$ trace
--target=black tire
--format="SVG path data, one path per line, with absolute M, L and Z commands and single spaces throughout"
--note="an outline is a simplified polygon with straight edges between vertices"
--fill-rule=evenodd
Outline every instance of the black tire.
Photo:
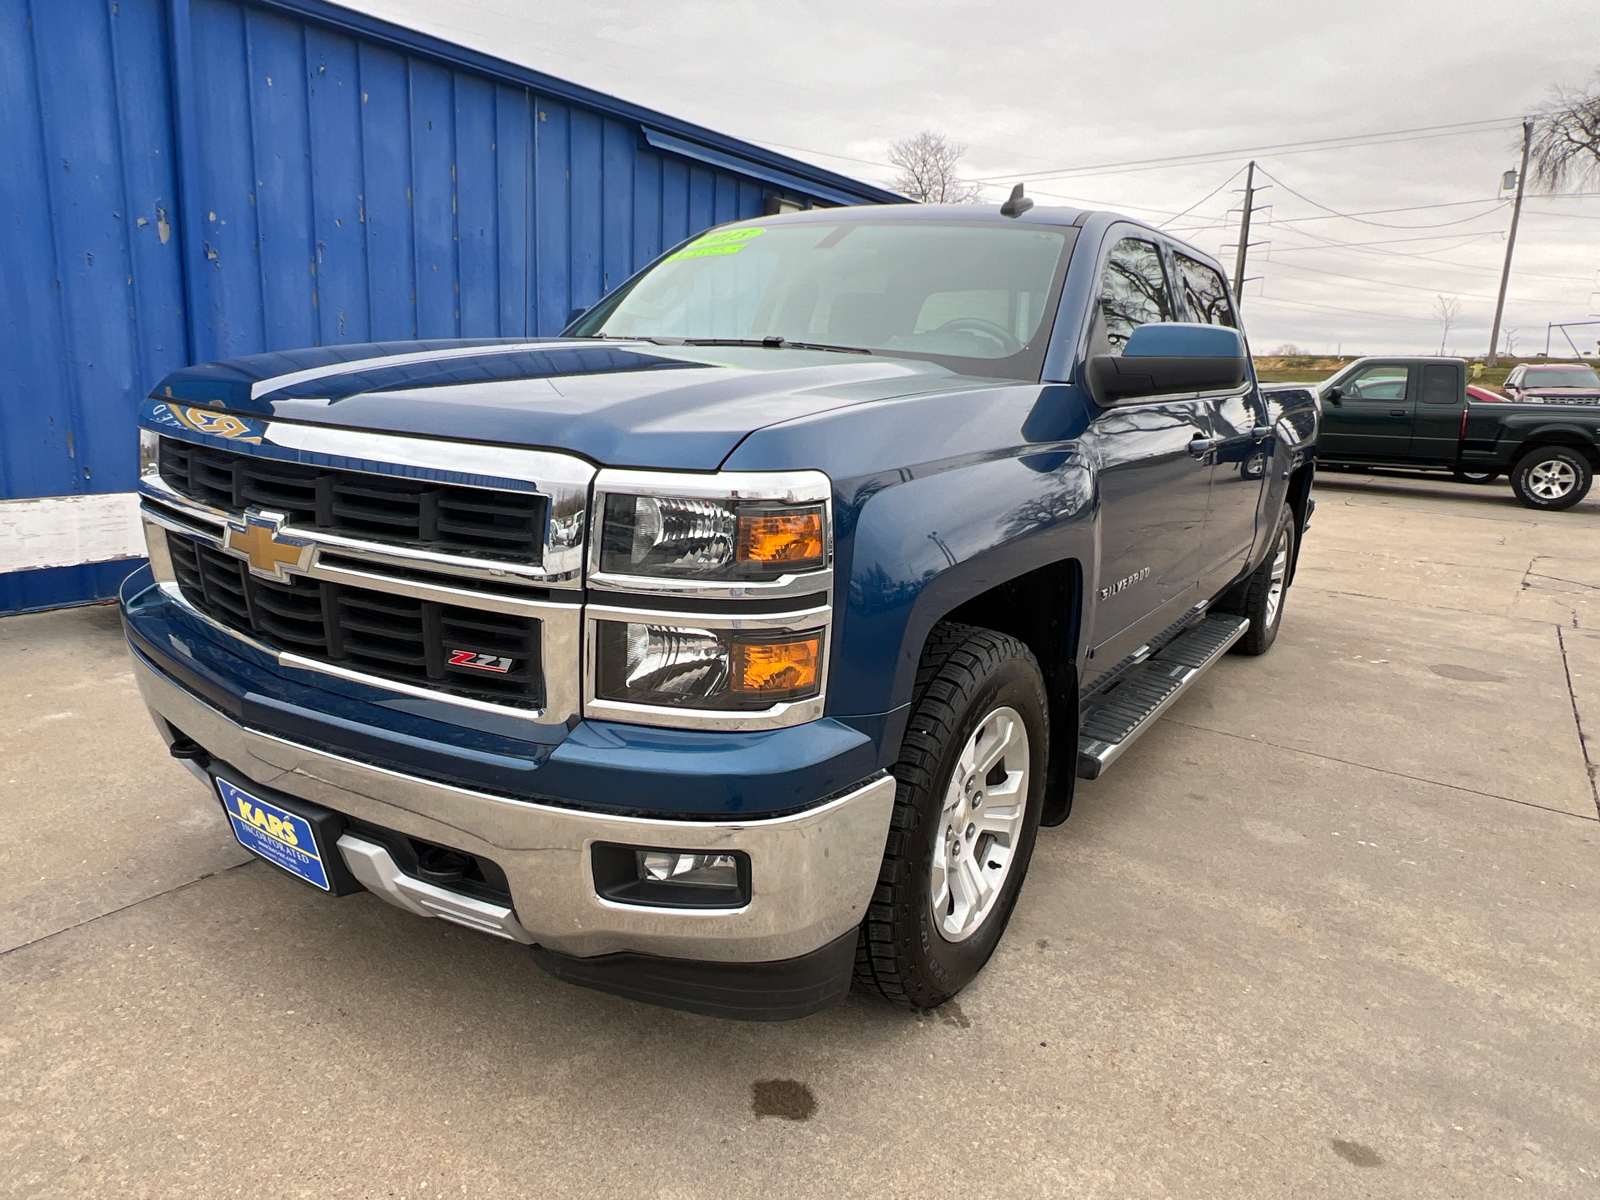
M 1583 453 L 1572 447 L 1555 445 L 1537 448 L 1524 455 L 1511 470 L 1511 484 L 1517 499 L 1527 507 L 1548 511 L 1560 511 L 1572 507 L 1586 496 L 1593 482 L 1593 469 Z
M 1470 471 L 1454 466 L 1451 470 L 1452 476 L 1459 482 L 1478 485 L 1483 485 L 1491 483 L 1499 477 L 1499 471 Z
M 919 664 L 906 735 L 894 773 L 898 787 L 881 873 L 857 940 L 856 984 L 911 1009 L 930 1009 L 952 998 L 976 976 L 998 945 L 1019 894 L 1035 842 L 1048 776 L 1049 722 L 1045 683 L 1032 653 L 1013 637 L 971 626 L 943 622 L 933 630 Z M 953 889 L 945 913 L 937 918 L 933 906 L 937 847 L 943 860 L 954 841 L 982 875 L 993 844 L 986 833 L 945 840 L 950 825 L 968 823 L 969 791 L 956 792 L 957 807 L 946 808 L 947 796 L 969 739 L 982 738 L 999 720 L 1014 728 L 1004 709 L 1016 714 L 1026 738 L 1026 777 L 1012 784 L 1022 815 L 992 901 L 974 910 L 982 918 L 955 939 L 947 937 L 941 923 L 958 921 Z M 987 785 L 997 788 L 1020 760 L 1011 750 L 988 771 Z
M 1274 537 L 1271 549 L 1262 563 L 1231 595 L 1232 603 L 1217 610 L 1250 617 L 1251 627 L 1232 647 L 1232 652 L 1248 656 L 1258 656 L 1267 652 L 1275 641 L 1281 622 L 1295 559 L 1297 531 L 1292 512 L 1285 517 Z

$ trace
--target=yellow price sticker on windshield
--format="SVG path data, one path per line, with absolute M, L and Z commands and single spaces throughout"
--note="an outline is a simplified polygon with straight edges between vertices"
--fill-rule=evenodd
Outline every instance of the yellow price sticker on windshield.
M 718 230 L 698 239 L 683 249 L 669 256 L 666 261 L 697 258 L 725 256 L 739 253 L 751 240 L 767 231 L 763 227 Z

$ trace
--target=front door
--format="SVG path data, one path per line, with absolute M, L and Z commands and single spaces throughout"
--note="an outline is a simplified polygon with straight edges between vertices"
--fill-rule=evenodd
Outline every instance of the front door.
M 1200 555 L 1210 482 L 1211 424 L 1206 400 L 1174 397 L 1120 406 L 1100 413 L 1085 436 L 1098 462 L 1101 549 L 1089 601 L 1092 618 L 1088 680 L 1101 676 L 1180 618 L 1197 600 Z M 1143 324 L 1178 320 L 1163 258 L 1156 244 L 1138 235 L 1115 239 L 1103 270 L 1101 294 L 1089 354 L 1119 354 L 1133 330 Z
M 1372 462 L 1404 459 L 1409 451 L 1415 407 L 1413 368 L 1401 363 L 1372 363 L 1363 367 L 1339 384 L 1340 397 L 1325 396 L 1322 408 L 1322 421 L 1318 444 L 1319 453 L 1332 458 Z

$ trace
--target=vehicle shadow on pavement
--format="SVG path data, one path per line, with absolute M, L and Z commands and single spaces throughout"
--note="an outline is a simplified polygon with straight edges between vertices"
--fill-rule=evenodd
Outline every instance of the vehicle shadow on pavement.
M 1340 472 L 1323 474 L 1319 472 L 1315 481 L 1313 494 L 1335 491 L 1346 493 L 1411 498 L 1426 497 L 1432 499 L 1462 501 L 1473 504 L 1505 508 L 1526 513 L 1531 517 L 1548 515 L 1520 505 L 1503 479 L 1486 485 L 1459 484 L 1436 475 L 1401 473 L 1370 475 Z M 1574 507 L 1581 512 L 1588 504 L 1587 500 Z

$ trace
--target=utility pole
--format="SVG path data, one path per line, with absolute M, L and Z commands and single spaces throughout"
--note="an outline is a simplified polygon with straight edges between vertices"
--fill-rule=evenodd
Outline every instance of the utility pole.
M 1510 226 L 1506 251 L 1486 362 L 1487 366 L 1496 366 L 1499 335 L 1524 192 L 1531 147 L 1533 124 L 1532 120 L 1525 120 L 1523 127 L 1523 143 L 1520 169 L 1518 173 L 1512 220 Z
M 1237 250 L 1235 276 L 1235 297 L 1236 307 L 1242 308 L 1242 292 L 1245 276 L 1246 260 L 1253 203 L 1253 180 L 1255 161 L 1251 160 L 1248 165 L 1239 239 Z

